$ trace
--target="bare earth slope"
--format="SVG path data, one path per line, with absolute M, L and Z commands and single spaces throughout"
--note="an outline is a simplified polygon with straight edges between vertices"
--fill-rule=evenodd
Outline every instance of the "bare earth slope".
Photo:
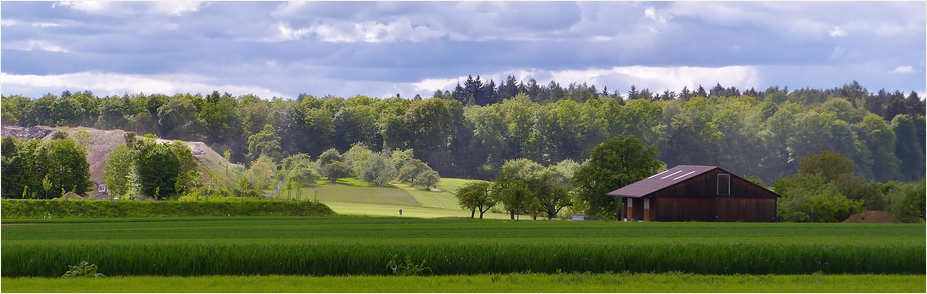
M 64 131 L 71 137 L 80 130 L 85 130 L 89 133 L 92 140 L 91 149 L 87 157 L 91 173 L 91 181 L 100 184 L 104 183 L 104 168 L 109 156 L 119 144 L 125 142 L 124 136 L 126 132 L 122 130 L 101 130 L 93 128 L 79 127 L 74 128 L 37 126 L 32 128 L 27 128 L 3 125 L 2 130 L 2 136 L 10 136 L 33 139 L 40 138 L 46 141 L 50 140 L 55 131 Z M 199 164 L 200 171 L 204 177 L 204 182 L 209 182 L 213 176 L 219 177 L 221 181 L 228 181 L 226 170 L 234 170 L 237 165 L 231 163 L 204 143 L 200 142 L 184 142 L 193 150 L 195 159 Z M 158 138 L 157 143 L 173 141 Z

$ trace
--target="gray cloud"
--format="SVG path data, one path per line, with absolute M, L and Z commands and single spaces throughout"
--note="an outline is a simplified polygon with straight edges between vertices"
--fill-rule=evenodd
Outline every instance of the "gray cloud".
M 925 89 L 925 3 L 921 2 L 653 2 L 216 2 L 194 3 L 130 2 L 102 3 L 2 2 L 2 73 L 9 75 L 55 76 L 58 85 L 80 73 L 126 75 L 136 78 L 150 74 L 155 81 L 170 76 L 198 76 L 202 85 L 232 85 L 293 96 L 301 92 L 350 96 L 358 93 L 375 96 L 402 91 L 403 95 L 429 94 L 435 89 L 421 89 L 423 84 L 436 85 L 470 75 L 480 75 L 498 80 L 509 74 L 533 74 L 543 84 L 554 78 L 583 80 L 616 90 L 633 84 L 654 89 L 674 87 L 719 77 L 712 73 L 730 73 L 732 68 L 751 68 L 751 78 L 724 79 L 734 86 L 763 88 L 773 85 L 830 88 L 855 80 L 870 88 L 921 90 Z M 660 80 L 622 72 L 596 73 L 616 68 L 673 72 L 683 67 L 700 69 Z M 3 80 L 3 94 L 13 91 L 61 92 L 60 88 L 15 85 Z M 183 85 L 171 85 L 169 89 L 181 89 Z

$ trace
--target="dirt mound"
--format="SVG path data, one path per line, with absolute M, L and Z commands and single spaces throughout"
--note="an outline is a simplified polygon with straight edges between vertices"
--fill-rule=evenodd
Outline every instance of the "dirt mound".
M 85 127 L 54 127 L 38 126 L 31 128 L 3 125 L 2 130 L 3 136 L 11 136 L 23 138 L 50 140 L 54 131 L 64 131 L 71 139 L 77 131 L 83 130 L 87 131 L 91 138 L 91 147 L 87 155 L 87 160 L 90 165 L 91 181 L 97 184 L 104 184 L 104 178 L 103 173 L 106 161 L 119 144 L 125 142 L 124 136 L 126 132 L 122 130 L 103 130 Z M 219 181 L 230 182 L 229 177 L 230 171 L 241 169 L 240 165 L 230 163 L 221 155 L 202 142 L 185 142 L 194 153 L 194 159 L 200 163 L 200 171 L 204 176 L 204 182 L 208 182 L 212 175 L 218 176 L 222 179 L 215 179 Z M 94 184 L 95 198 L 104 199 L 109 199 L 109 195 L 99 191 L 99 186 Z M 158 139 L 157 143 L 170 142 L 173 140 Z
M 3 125 L 1 133 L 2 133 L 2 136 L 11 136 L 19 138 L 25 138 L 32 139 L 43 138 L 52 133 L 54 131 L 50 128 L 44 127 L 34 127 L 30 128 L 24 127 Z
M 60 197 L 54 199 L 62 199 L 77 200 L 81 200 L 84 198 L 73 192 L 67 192 L 66 194 Z
M 850 216 L 850 217 L 843 222 L 847 223 L 901 223 L 901 221 L 892 215 L 888 213 L 880 211 L 866 211 L 866 212 Z

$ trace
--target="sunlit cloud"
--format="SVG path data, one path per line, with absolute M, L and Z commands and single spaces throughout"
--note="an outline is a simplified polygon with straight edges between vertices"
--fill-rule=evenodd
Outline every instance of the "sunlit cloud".
M 1 73 L 3 82 L 4 93 L 16 93 L 17 89 L 23 92 L 29 92 L 35 89 L 90 90 L 99 95 L 120 95 L 126 93 L 137 93 L 141 92 L 150 94 L 159 93 L 169 95 L 180 93 L 210 93 L 216 90 L 239 94 L 254 94 L 267 99 L 274 97 L 286 97 L 290 96 L 258 86 L 224 84 L 206 82 L 207 78 L 196 75 L 136 75 L 108 73 L 82 72 L 76 73 L 53 75 L 22 75 Z M 6 91 L 12 87 L 13 91 Z
M 7 42 L 3 44 L 3 49 L 9 49 L 27 51 L 42 51 L 55 52 L 68 53 L 69 51 L 67 49 L 49 42 L 40 40 L 28 40 L 24 41 L 19 41 Z
M 901 73 L 903 74 L 915 72 L 912 66 L 898 66 L 898 67 L 891 71 L 889 72 L 892 73 Z
M 828 35 L 832 37 L 838 37 L 847 36 L 848 34 L 847 32 L 842 30 L 839 26 L 838 26 L 827 31 Z

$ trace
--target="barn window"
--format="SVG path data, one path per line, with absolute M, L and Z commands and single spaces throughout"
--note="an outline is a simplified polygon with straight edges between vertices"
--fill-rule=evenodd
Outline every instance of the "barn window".
M 717 193 L 719 195 L 730 195 L 730 174 L 718 174 L 717 179 L 717 188 L 718 186 Z

